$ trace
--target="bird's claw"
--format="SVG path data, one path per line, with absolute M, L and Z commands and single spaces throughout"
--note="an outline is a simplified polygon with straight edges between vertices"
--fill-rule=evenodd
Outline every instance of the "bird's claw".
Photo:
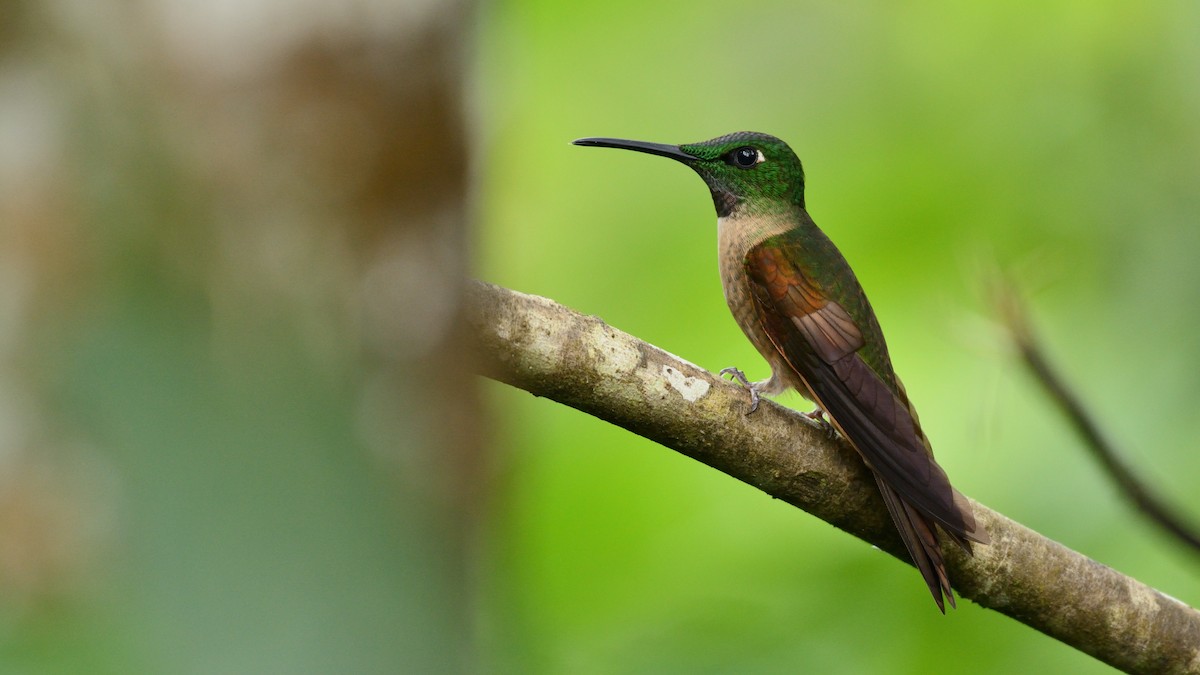
M 750 392 L 751 404 L 749 410 L 744 414 L 749 415 L 755 412 L 759 405 L 760 397 L 757 388 L 748 379 L 742 371 L 734 367 L 726 367 L 719 372 L 720 376 L 731 375 L 734 380 L 738 382 Z
M 818 407 L 812 411 L 803 414 L 818 425 L 825 433 L 828 438 L 833 439 L 836 437 L 836 432 L 833 426 L 825 417 L 825 412 L 822 408 Z

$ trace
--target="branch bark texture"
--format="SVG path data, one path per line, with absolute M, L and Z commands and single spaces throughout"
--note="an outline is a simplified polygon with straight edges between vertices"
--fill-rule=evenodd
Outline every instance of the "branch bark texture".
M 468 318 L 474 325 L 483 375 L 584 411 L 680 452 L 808 512 L 904 560 L 909 559 L 887 513 L 872 476 L 853 450 L 839 440 L 833 440 L 802 414 L 766 401 L 753 416 L 745 415 L 748 399 L 743 388 L 604 323 L 548 300 L 476 281 L 468 290 Z M 1131 673 L 1200 673 L 1200 611 L 1069 549 L 974 501 L 976 517 L 991 535 L 992 545 L 976 547 L 972 558 L 951 545 L 943 548 L 956 590 L 963 597 L 1007 615 L 1115 667 Z

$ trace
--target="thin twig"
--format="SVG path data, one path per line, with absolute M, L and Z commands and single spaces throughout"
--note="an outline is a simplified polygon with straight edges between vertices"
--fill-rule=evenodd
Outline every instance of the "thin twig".
M 1115 446 L 1103 433 L 1095 419 L 1087 410 L 1079 397 L 1050 363 L 1034 334 L 1027 313 L 1014 288 L 1010 283 L 1000 282 L 996 290 L 996 300 L 1024 363 L 1079 435 L 1087 448 L 1121 490 L 1145 516 L 1196 552 L 1200 552 L 1200 535 L 1152 489 L 1136 477 Z

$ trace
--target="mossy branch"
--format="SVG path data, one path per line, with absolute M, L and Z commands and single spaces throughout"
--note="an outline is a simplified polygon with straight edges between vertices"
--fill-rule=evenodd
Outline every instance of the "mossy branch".
M 487 376 L 575 408 L 664 445 L 738 479 L 908 561 L 870 473 L 852 449 L 833 439 L 800 413 L 765 401 L 756 414 L 746 416 L 747 394 L 740 387 L 591 317 L 543 298 L 473 281 L 468 288 L 468 318 L 476 335 L 482 371 Z M 991 536 L 991 546 L 976 546 L 974 558 L 949 545 L 943 549 L 956 590 L 963 597 L 1007 615 L 1115 667 L 1131 673 L 1200 673 L 1200 612 L 1152 588 L 1073 551 L 974 501 L 975 515 Z

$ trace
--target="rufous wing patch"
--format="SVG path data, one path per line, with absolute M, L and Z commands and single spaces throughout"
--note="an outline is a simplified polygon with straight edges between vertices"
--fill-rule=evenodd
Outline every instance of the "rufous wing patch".
M 789 317 L 818 355 L 827 363 L 832 363 L 856 351 L 864 345 L 863 335 L 851 316 L 841 305 L 827 298 L 815 283 L 785 257 L 780 249 L 770 246 L 759 246 L 749 252 L 746 262 L 750 275 L 764 287 L 770 300 L 769 305 L 782 315 Z
M 856 351 L 864 345 L 863 336 L 851 317 L 840 304 L 830 301 L 818 310 L 799 316 L 792 315 L 791 320 L 804 335 L 817 353 L 825 362 L 831 364 Z

